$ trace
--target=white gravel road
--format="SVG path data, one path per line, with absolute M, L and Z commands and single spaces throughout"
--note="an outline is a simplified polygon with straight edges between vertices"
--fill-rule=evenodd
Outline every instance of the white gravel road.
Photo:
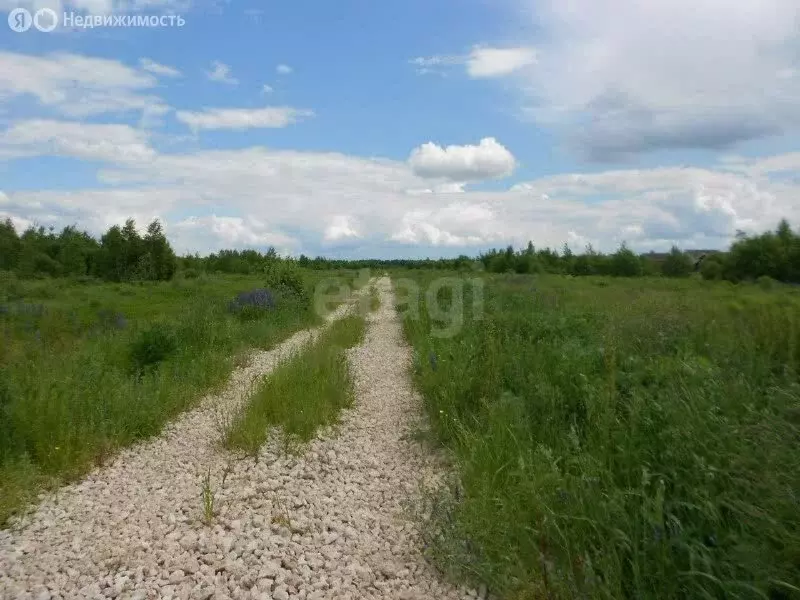
M 382 301 L 380 310 L 370 315 L 366 343 L 349 351 L 357 395 L 355 408 L 345 411 L 339 428 L 325 432 L 298 455 L 284 455 L 275 441 L 266 444 L 257 460 L 235 460 L 218 446 L 220 406 L 236 407 L 246 398 L 255 377 L 270 372 L 279 359 L 300 347 L 314 332 L 299 332 L 273 351 L 257 353 L 250 365 L 235 372 L 225 391 L 172 423 L 160 437 L 121 452 L 113 463 L 43 499 L 38 508 L 9 530 L 0 531 L 0 599 L 114 598 L 143 600 L 147 598 L 320 599 L 394 598 L 403 599 L 451 599 L 476 597 L 475 592 L 454 589 L 441 582 L 420 556 L 414 524 L 403 517 L 405 502 L 413 497 L 421 480 L 434 481 L 437 473 L 433 458 L 404 436 L 421 409 L 407 373 L 410 357 L 393 304 L 390 282 L 385 277 L 377 282 Z M 210 468 L 219 515 L 211 525 L 202 523 L 201 476 Z

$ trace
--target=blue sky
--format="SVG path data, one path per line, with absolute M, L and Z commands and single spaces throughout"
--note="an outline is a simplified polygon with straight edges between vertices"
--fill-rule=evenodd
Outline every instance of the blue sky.
M 131 215 L 143 226 L 160 217 L 178 251 L 202 253 L 228 247 L 277 247 L 281 252 L 349 256 L 430 256 L 466 254 L 510 243 L 612 249 L 624 240 L 638 250 L 726 246 L 738 229 L 757 231 L 773 227 L 782 216 L 800 223 L 800 63 L 800 8 L 795 0 L 743 0 L 734 6 L 715 0 L 642 3 L 631 0 L 540 0 L 360 2 L 257 2 L 185 0 L 0 0 L 2 10 L 52 8 L 61 20 L 54 32 L 0 30 L 0 218 L 11 217 L 17 226 L 77 224 L 96 234 Z M 64 28 L 64 13 L 81 16 L 181 16 L 183 27 Z

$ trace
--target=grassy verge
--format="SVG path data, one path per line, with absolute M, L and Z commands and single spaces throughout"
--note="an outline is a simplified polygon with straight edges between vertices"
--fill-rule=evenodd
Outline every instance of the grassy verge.
M 455 577 L 479 579 L 504 598 L 800 598 L 800 296 L 793 290 L 684 281 L 544 278 L 499 276 L 484 278 L 482 309 L 472 312 L 471 285 L 466 282 L 465 303 L 442 290 L 436 320 L 427 306 L 404 314 L 404 327 L 416 353 L 415 372 L 436 437 L 452 451 L 460 481 L 437 500 L 432 523 L 427 528 L 432 558 Z M 463 310 L 463 321 L 452 336 L 437 337 L 434 331 L 453 324 L 454 309 Z M 436 275 L 412 275 L 424 293 Z
M 370 290 L 370 301 L 369 308 L 370 306 L 370 311 L 375 312 L 380 308 L 381 302 L 379 293 L 377 288 L 374 284 Z
M 364 316 L 352 315 L 334 322 L 319 338 L 266 376 L 260 388 L 252 397 L 241 413 L 235 418 L 227 434 L 225 442 L 227 447 L 255 455 L 266 440 L 269 426 L 280 426 L 289 440 L 309 441 L 318 428 L 335 422 L 341 409 L 350 406 L 353 401 L 353 389 L 344 349 L 357 345 L 364 338 L 365 324 Z
M 116 449 L 160 432 L 163 424 L 194 404 L 204 393 L 225 382 L 238 358 L 251 348 L 269 348 L 297 330 L 318 322 L 307 293 L 275 288 L 274 303 L 267 311 L 254 306 L 237 312 L 228 303 L 240 292 L 271 286 L 261 276 L 208 276 L 165 283 L 121 284 L 82 283 L 65 279 L 23 282 L 7 279 L 0 289 L 0 526 L 43 489 L 79 476 L 108 459 Z M 309 290 L 324 273 L 301 273 L 305 281 L 296 285 Z

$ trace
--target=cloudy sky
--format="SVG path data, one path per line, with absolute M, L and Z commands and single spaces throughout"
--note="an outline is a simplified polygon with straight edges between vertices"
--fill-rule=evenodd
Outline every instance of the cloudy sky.
M 179 252 L 274 246 L 284 253 L 350 257 L 453 256 L 511 243 L 613 249 L 624 240 L 637 251 L 726 246 L 737 230 L 758 231 L 774 227 L 782 216 L 800 226 L 800 2 L 792 0 L 415 0 L 369 2 L 350 0 L 0 0 L 11 25 L 20 23 L 17 9 L 53 9 L 60 22 L 38 21 L 53 32 L 15 31 L 0 20 L 0 218 L 10 217 L 17 226 L 77 224 L 95 234 L 132 215 L 142 226 L 159 217 Z M 158 27 L 76 27 L 85 17 L 157 17 Z

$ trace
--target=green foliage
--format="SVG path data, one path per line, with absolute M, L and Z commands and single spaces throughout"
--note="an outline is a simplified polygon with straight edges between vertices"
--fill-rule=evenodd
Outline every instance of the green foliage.
M 775 280 L 783 282 L 800 283 L 800 237 L 792 231 L 787 221 L 783 219 L 774 233 L 769 232 L 753 237 L 746 237 L 735 242 L 726 257 L 724 265 L 724 277 L 732 281 L 751 280 L 763 276 L 768 276 Z
M 43 227 L 26 229 L 19 237 L 9 219 L 0 224 L 0 270 L 13 270 L 22 278 L 70 276 L 77 277 L 95 276 L 110 281 L 155 280 L 170 280 L 176 270 L 176 258 L 158 221 L 153 221 L 148 227 L 146 236 L 142 239 L 136 230 L 134 221 L 129 219 L 123 228 L 114 225 L 101 238 L 100 243 L 85 232 L 81 232 L 72 226 L 66 227 L 58 234 Z
M 135 371 L 140 373 L 149 367 L 157 365 L 173 355 L 177 349 L 177 342 L 173 331 L 167 326 L 163 324 L 156 324 L 139 333 L 131 344 L 130 353 L 131 363 Z
M 615 276 L 626 277 L 634 277 L 643 275 L 643 267 L 641 258 L 631 250 L 623 243 L 619 250 L 611 256 L 610 269 L 610 274 Z
M 438 501 L 433 520 L 423 527 L 432 560 L 460 581 L 478 577 L 500 598 L 793 598 L 800 586 L 800 522 L 796 494 L 800 481 L 800 297 L 783 287 L 766 294 L 756 286 L 738 287 L 687 280 L 572 279 L 493 276 L 485 279 L 483 311 L 465 311 L 466 321 L 458 335 L 446 338 L 431 335 L 433 324 L 426 309 L 404 315 L 404 327 L 416 354 L 414 374 L 435 434 L 450 450 L 459 479 Z M 436 274 L 418 276 L 423 291 Z
M 774 289 L 777 282 L 767 275 L 763 275 L 757 278 L 756 282 L 760 288 L 766 291 Z
M 661 269 L 662 274 L 668 277 L 687 277 L 694 271 L 694 261 L 685 253 L 675 246 L 673 246 L 662 264 Z
M 306 284 L 302 269 L 291 261 L 285 260 L 283 261 L 272 261 L 265 269 L 267 287 L 277 292 L 279 295 L 303 302 L 307 302 L 311 296 Z
M 724 267 L 722 259 L 715 255 L 705 257 L 700 266 L 700 272 L 704 280 L 718 280 L 723 278 Z
M 19 258 L 21 247 L 21 242 L 10 219 L 7 219 L 0 223 L 0 270 L 11 270 L 16 268 L 19 262 Z

